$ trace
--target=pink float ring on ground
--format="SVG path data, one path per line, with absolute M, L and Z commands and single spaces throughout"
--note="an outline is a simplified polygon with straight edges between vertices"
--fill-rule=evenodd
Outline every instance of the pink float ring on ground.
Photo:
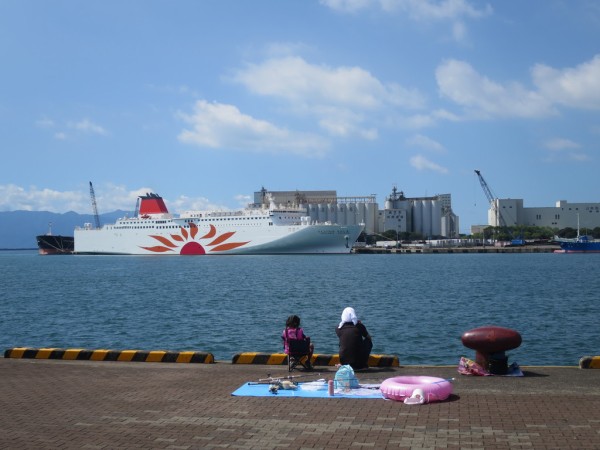
M 424 402 L 427 403 L 434 401 L 442 401 L 447 399 L 452 392 L 452 385 L 450 381 L 445 379 L 435 377 L 423 376 L 399 376 L 384 380 L 381 384 L 380 389 L 384 397 L 394 400 L 403 401 L 407 398 L 410 398 L 416 389 L 422 390 L 424 394 Z

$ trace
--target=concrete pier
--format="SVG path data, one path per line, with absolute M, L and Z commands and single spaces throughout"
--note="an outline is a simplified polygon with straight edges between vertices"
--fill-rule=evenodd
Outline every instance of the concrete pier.
M 322 399 L 270 397 L 235 397 L 230 394 L 244 383 L 266 377 L 288 375 L 286 366 L 217 362 L 213 364 L 184 364 L 0 358 L 0 449 L 31 449 L 50 448 L 73 449 L 115 448 L 184 449 L 211 448 L 262 449 L 298 448 L 343 449 L 355 448 L 390 449 L 478 448 L 493 449 L 525 448 L 596 449 L 600 440 L 600 372 L 572 367 L 522 367 L 525 377 L 472 377 L 459 375 L 455 367 L 377 367 L 356 374 L 361 382 L 374 383 L 398 375 L 427 375 L 455 379 L 453 395 L 446 402 L 412 406 L 384 399 Z M 324 366 L 315 371 L 323 378 L 333 378 L 336 367 Z

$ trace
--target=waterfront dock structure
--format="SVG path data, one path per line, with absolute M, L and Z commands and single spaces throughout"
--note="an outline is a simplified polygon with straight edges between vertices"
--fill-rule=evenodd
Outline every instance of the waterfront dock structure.
M 507 246 L 503 247 L 493 246 L 484 246 L 470 247 L 464 246 L 444 247 L 442 246 L 438 247 L 425 245 L 421 246 L 409 245 L 403 245 L 398 247 L 391 246 L 383 247 L 357 247 L 353 248 L 352 252 L 358 254 L 382 254 L 386 253 L 391 254 L 451 254 L 498 253 L 552 253 L 560 249 L 560 245 L 538 245 L 516 246 Z
M 60 448 L 135 448 L 178 449 L 211 448 L 276 449 L 284 448 L 361 449 L 411 448 L 416 449 L 452 448 L 519 449 L 525 448 L 586 449 L 598 448 L 600 438 L 600 371 L 573 367 L 522 367 L 525 377 L 474 377 L 459 375 L 455 367 L 381 367 L 358 373 L 359 381 L 374 383 L 397 375 L 427 375 L 455 379 L 453 395 L 445 402 L 411 406 L 383 399 L 323 399 L 271 397 L 235 397 L 230 394 L 243 384 L 268 376 L 286 376 L 287 366 L 233 364 L 229 363 L 197 364 L 78 361 L 0 358 L 0 448 L 15 449 Z M 316 367 L 322 378 L 333 378 L 336 367 Z

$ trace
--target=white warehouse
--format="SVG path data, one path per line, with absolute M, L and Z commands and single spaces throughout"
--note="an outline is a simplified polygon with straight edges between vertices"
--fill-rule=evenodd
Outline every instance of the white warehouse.
M 532 207 L 528 208 L 524 207 L 523 199 L 494 199 L 494 203 L 488 211 L 488 225 L 493 226 L 500 226 L 502 218 L 507 226 L 532 226 L 547 227 L 561 229 L 569 227 L 577 229 L 578 223 L 581 228 L 594 228 L 600 226 L 600 203 L 569 203 L 565 200 L 558 200 L 555 207 Z

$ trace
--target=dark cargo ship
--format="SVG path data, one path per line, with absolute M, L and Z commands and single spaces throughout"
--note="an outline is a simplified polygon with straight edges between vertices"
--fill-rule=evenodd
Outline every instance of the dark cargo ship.
M 72 254 L 74 251 L 74 237 L 72 236 L 53 235 L 51 229 L 51 223 L 47 234 L 36 236 L 40 256 L 41 255 L 64 254 Z
M 72 254 L 74 250 L 74 236 L 48 235 L 40 235 L 36 237 L 40 256 L 41 255 L 60 254 Z

